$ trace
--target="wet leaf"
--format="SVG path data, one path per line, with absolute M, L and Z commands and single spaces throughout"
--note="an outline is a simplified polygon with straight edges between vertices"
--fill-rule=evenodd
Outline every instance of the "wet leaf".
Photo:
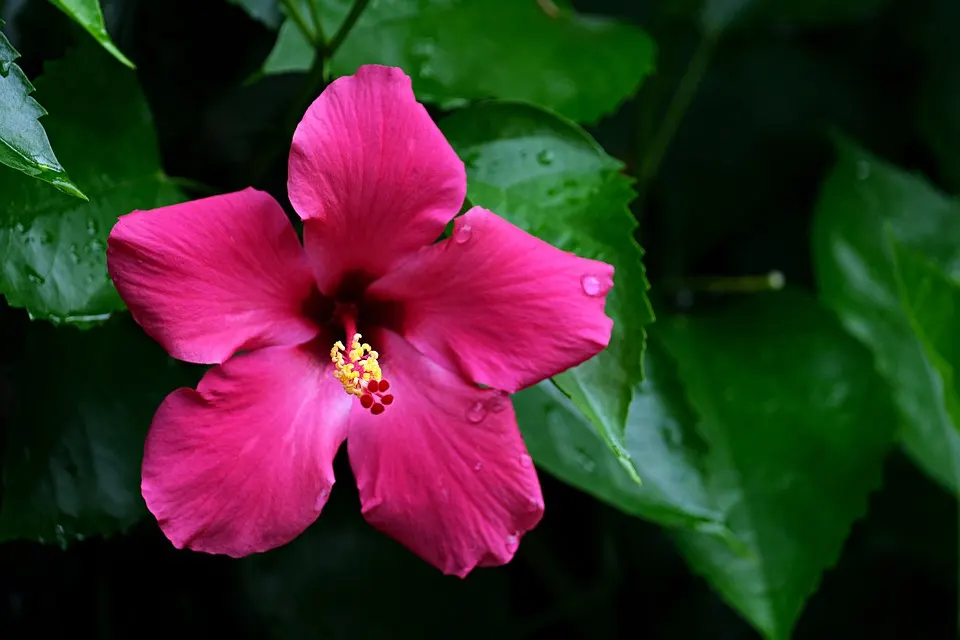
M 839 142 L 837 163 L 823 186 L 814 224 L 814 254 L 819 286 L 824 302 L 838 313 L 848 330 L 875 353 L 877 370 L 889 381 L 903 421 L 901 437 L 905 449 L 923 469 L 953 491 L 960 490 L 960 423 L 955 409 L 959 397 L 947 368 L 960 366 L 952 346 L 941 353 L 942 325 L 957 327 L 957 308 L 953 303 L 960 278 L 960 204 L 942 195 L 921 178 L 895 168 L 847 141 Z
M 107 275 L 105 253 L 107 235 L 118 217 L 137 209 L 148 209 L 180 201 L 184 197 L 163 173 L 149 111 L 133 73 L 108 61 L 103 52 L 88 44 L 51 65 L 37 83 L 53 113 L 44 120 L 51 139 L 67 163 L 76 167 L 73 177 L 89 198 L 89 203 L 61 194 L 15 172 L 0 172 L 0 244 L 6 251 L 0 279 L 0 289 L 12 306 L 26 308 L 33 317 L 58 322 L 83 324 L 98 321 L 124 307 Z
M 66 193 L 81 198 L 86 198 L 69 177 L 59 162 L 52 149 L 46 133 L 38 120 L 48 113 L 31 95 L 35 89 L 14 61 L 20 56 L 1 32 L 0 34 L 0 162 L 32 177 L 49 183 Z
M 645 293 L 649 287 L 641 260 L 643 252 L 632 237 L 637 223 L 627 208 L 634 195 L 630 179 L 621 173 L 622 164 L 609 156 L 581 129 L 567 120 L 528 105 L 489 102 L 462 110 L 442 121 L 440 126 L 468 168 L 468 200 L 501 215 L 527 231 L 567 251 L 615 265 L 614 286 L 607 298 L 606 312 L 615 322 L 610 346 L 594 358 L 556 377 L 555 381 L 591 421 L 628 472 L 638 478 L 622 441 L 633 391 L 643 378 L 642 363 L 645 338 L 643 326 L 653 321 L 653 312 Z

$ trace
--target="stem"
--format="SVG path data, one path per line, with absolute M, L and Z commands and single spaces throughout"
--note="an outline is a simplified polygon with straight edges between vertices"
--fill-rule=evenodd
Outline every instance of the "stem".
M 305 19 L 296 3 L 296 0 L 282 0 L 283 5 L 286 9 L 289 16 L 296 24 L 306 39 L 316 46 L 318 44 L 317 33 L 309 28 Z M 312 0 L 308 0 L 308 3 L 313 6 Z
M 329 43 L 325 48 L 322 55 L 327 59 L 331 58 L 343 43 L 367 6 L 370 0 L 355 0 L 346 18 Z
M 649 188 L 650 183 L 657 175 L 664 155 L 672 140 L 686 112 L 709 65 L 716 43 L 716 35 L 709 33 L 703 36 L 692 56 L 668 107 L 663 120 L 641 162 L 637 184 L 638 202 L 642 203 Z
M 765 275 L 759 276 L 713 277 L 700 277 L 684 278 L 668 284 L 663 288 L 676 292 L 680 291 L 722 293 L 757 293 L 782 290 L 785 284 L 785 279 L 782 272 L 775 270 Z
M 278 139 L 278 144 L 269 152 L 260 154 L 252 172 L 255 183 L 263 178 L 273 162 L 290 144 L 290 134 L 294 129 L 306 110 L 325 86 L 324 76 L 327 60 L 332 56 L 347 37 L 370 0 L 356 0 L 343 23 L 329 43 L 315 42 L 315 52 L 313 61 L 303 85 L 303 90 L 294 102 L 290 114 L 281 125 L 284 137 Z M 285 5 L 291 7 L 291 0 L 283 0 Z M 298 20 L 298 26 L 303 27 Z
M 319 9 L 319 0 L 308 0 L 308 3 L 315 28 L 315 32 L 317 37 L 316 42 L 319 43 L 324 43 L 326 40 L 324 34 L 323 26 L 321 21 Z

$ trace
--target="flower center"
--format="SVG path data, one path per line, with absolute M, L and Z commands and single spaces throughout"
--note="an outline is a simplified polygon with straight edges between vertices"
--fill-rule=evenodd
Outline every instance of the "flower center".
M 374 415 L 382 414 L 387 406 L 393 402 L 393 395 L 388 393 L 391 384 L 383 377 L 378 360 L 379 354 L 367 343 L 361 343 L 361 334 L 355 332 L 348 351 L 342 341 L 337 341 L 331 349 L 330 356 L 335 368 L 334 375 L 341 384 L 345 392 L 358 397 L 363 408 L 368 410 Z

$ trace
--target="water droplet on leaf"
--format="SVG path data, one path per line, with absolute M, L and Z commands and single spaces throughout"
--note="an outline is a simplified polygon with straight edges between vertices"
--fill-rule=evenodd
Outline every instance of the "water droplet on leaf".
M 66 535 L 65 530 L 63 526 L 59 524 L 54 526 L 55 532 L 55 537 L 57 542 L 61 549 L 66 550 L 68 543 L 68 539 Z
M 39 286 L 45 284 L 45 278 L 35 271 L 30 270 L 27 275 L 28 280 L 33 284 Z
M 466 417 L 468 421 L 475 424 L 481 422 L 486 416 L 487 410 L 483 402 L 477 401 L 468 409 Z
M 593 473 L 596 468 L 596 463 L 592 457 L 583 449 L 578 447 L 575 451 L 575 458 L 578 464 L 588 473 Z
M 542 165 L 547 166 L 552 164 L 554 160 L 554 153 L 549 150 L 543 150 L 537 154 L 537 161 Z

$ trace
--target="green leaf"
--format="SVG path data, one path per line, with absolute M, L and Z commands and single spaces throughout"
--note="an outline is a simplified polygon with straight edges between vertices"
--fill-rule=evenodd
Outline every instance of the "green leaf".
M 3 495 L 0 504 L 0 541 L 22 538 L 65 544 L 72 540 L 96 534 L 111 534 L 130 526 L 146 513 L 140 493 L 140 469 L 145 435 L 153 414 L 165 395 L 178 386 L 195 382 L 196 374 L 167 356 L 160 347 L 142 333 L 128 316 L 87 331 L 38 323 L 29 324 L 22 354 L 9 374 L 13 387 L 11 414 L 3 460 Z M 131 376 L 132 363 L 137 369 Z
M 370 3 L 331 62 L 333 76 L 352 75 L 363 64 L 381 64 L 400 67 L 412 77 L 414 89 L 420 99 L 447 107 L 484 97 L 530 102 L 552 109 L 580 122 L 590 123 L 615 110 L 620 103 L 637 91 L 642 80 L 654 70 L 655 47 L 651 39 L 638 28 L 597 16 L 579 15 L 561 7 L 556 15 L 547 15 L 535 0 L 504 2 L 500 0 L 382 0 Z M 353 4 L 352 0 L 328 0 L 320 3 L 325 34 L 334 34 Z M 310 67 L 312 53 L 304 53 L 297 66 L 302 69 Z M 281 37 L 276 47 L 291 48 Z M 292 29 L 285 36 L 296 37 Z
M 315 48 L 292 20 L 287 20 L 281 24 L 276 43 L 264 63 L 261 73 L 267 75 L 296 72 L 306 72 L 312 65 L 315 54 Z
M 680 526 L 714 532 L 722 530 L 722 515 L 707 494 L 704 486 L 702 461 L 705 445 L 696 430 L 696 418 L 688 404 L 677 376 L 675 365 L 658 342 L 650 340 L 645 358 L 646 379 L 635 390 L 623 439 L 624 445 L 643 480 L 642 486 L 637 484 L 611 453 L 595 428 L 554 384 L 548 381 L 515 394 L 513 400 L 526 446 L 538 465 L 560 479 L 629 514 L 643 517 L 668 526 Z
M 0 292 L 5 294 L 11 306 L 26 308 L 33 317 L 58 322 L 84 323 L 104 319 L 109 313 L 125 308 L 107 276 L 105 254 L 106 238 L 118 217 L 137 209 L 147 209 L 182 201 L 183 195 L 163 174 L 149 110 L 132 72 L 110 63 L 103 52 L 90 43 L 50 66 L 37 83 L 53 113 L 46 118 L 47 132 L 64 161 L 76 168 L 73 176 L 89 197 L 88 204 L 45 188 L 40 183 L 13 172 L 0 172 L 0 243 L 6 254 L 0 275 Z
M 273 29 L 277 28 L 281 24 L 283 17 L 280 11 L 277 0 L 228 0 L 229 3 L 241 7 L 252 17 L 267 26 Z
M 52 4 L 61 10 L 83 28 L 107 51 L 125 66 L 134 69 L 135 65 L 116 47 L 107 32 L 99 0 L 50 0 Z
M 955 374 L 960 367 L 960 333 L 957 328 L 960 317 L 960 281 L 951 280 L 934 264 L 924 258 L 921 254 L 906 247 L 898 241 L 888 227 L 888 233 L 896 269 L 898 291 L 903 305 L 909 316 L 912 328 L 923 346 L 926 354 L 941 379 L 947 411 L 955 427 L 960 425 L 960 378 Z
M 68 176 L 52 150 L 47 135 L 38 119 L 48 113 L 30 96 L 35 89 L 18 66 L 14 62 L 20 55 L 0 32 L 0 162 L 33 177 L 51 184 L 64 192 L 80 198 L 86 198 Z
M 607 297 L 606 313 L 615 321 L 610 346 L 590 360 L 556 377 L 555 381 L 593 423 L 629 473 L 637 475 L 622 441 L 633 391 L 643 378 L 642 362 L 645 338 L 643 326 L 653 321 L 653 313 L 645 293 L 649 287 L 641 260 L 643 252 L 633 238 L 637 223 L 626 206 L 634 197 L 630 179 L 621 172 L 622 164 L 605 153 L 594 140 L 572 122 L 528 105 L 488 102 L 464 109 L 441 121 L 441 127 L 467 167 L 469 200 L 502 216 L 527 231 L 567 251 L 615 265 L 615 285 Z
M 844 332 L 836 318 L 804 294 L 784 292 L 757 296 L 703 317 L 663 319 L 656 325 L 677 362 L 692 407 L 700 417 L 699 428 L 709 447 L 705 460 L 708 492 L 724 511 L 726 524 L 745 547 L 737 550 L 716 537 L 680 530 L 675 538 L 692 568 L 703 576 L 768 639 L 788 639 L 806 599 L 816 590 L 824 570 L 836 562 L 850 527 L 866 511 L 869 493 L 880 485 L 883 458 L 894 438 L 897 413 L 887 401 L 889 390 L 873 369 L 870 353 Z
M 814 223 L 813 246 L 819 288 L 824 302 L 837 311 L 847 329 L 875 353 L 877 370 L 889 381 L 903 420 L 901 439 L 910 456 L 931 475 L 953 491 L 960 491 L 960 437 L 956 415 L 952 419 L 948 408 L 956 402 L 956 390 L 947 384 L 921 329 L 936 316 L 956 326 L 955 310 L 946 305 L 943 290 L 960 278 L 960 205 L 937 191 L 920 178 L 897 169 L 848 142 L 839 143 L 837 163 L 823 186 Z M 920 278 L 916 267 L 908 264 L 911 273 L 902 274 L 905 250 L 923 256 L 927 277 Z M 912 298 L 932 286 L 930 293 L 943 307 L 931 310 L 929 300 L 918 302 Z M 929 278 L 930 269 L 941 272 L 938 279 Z

